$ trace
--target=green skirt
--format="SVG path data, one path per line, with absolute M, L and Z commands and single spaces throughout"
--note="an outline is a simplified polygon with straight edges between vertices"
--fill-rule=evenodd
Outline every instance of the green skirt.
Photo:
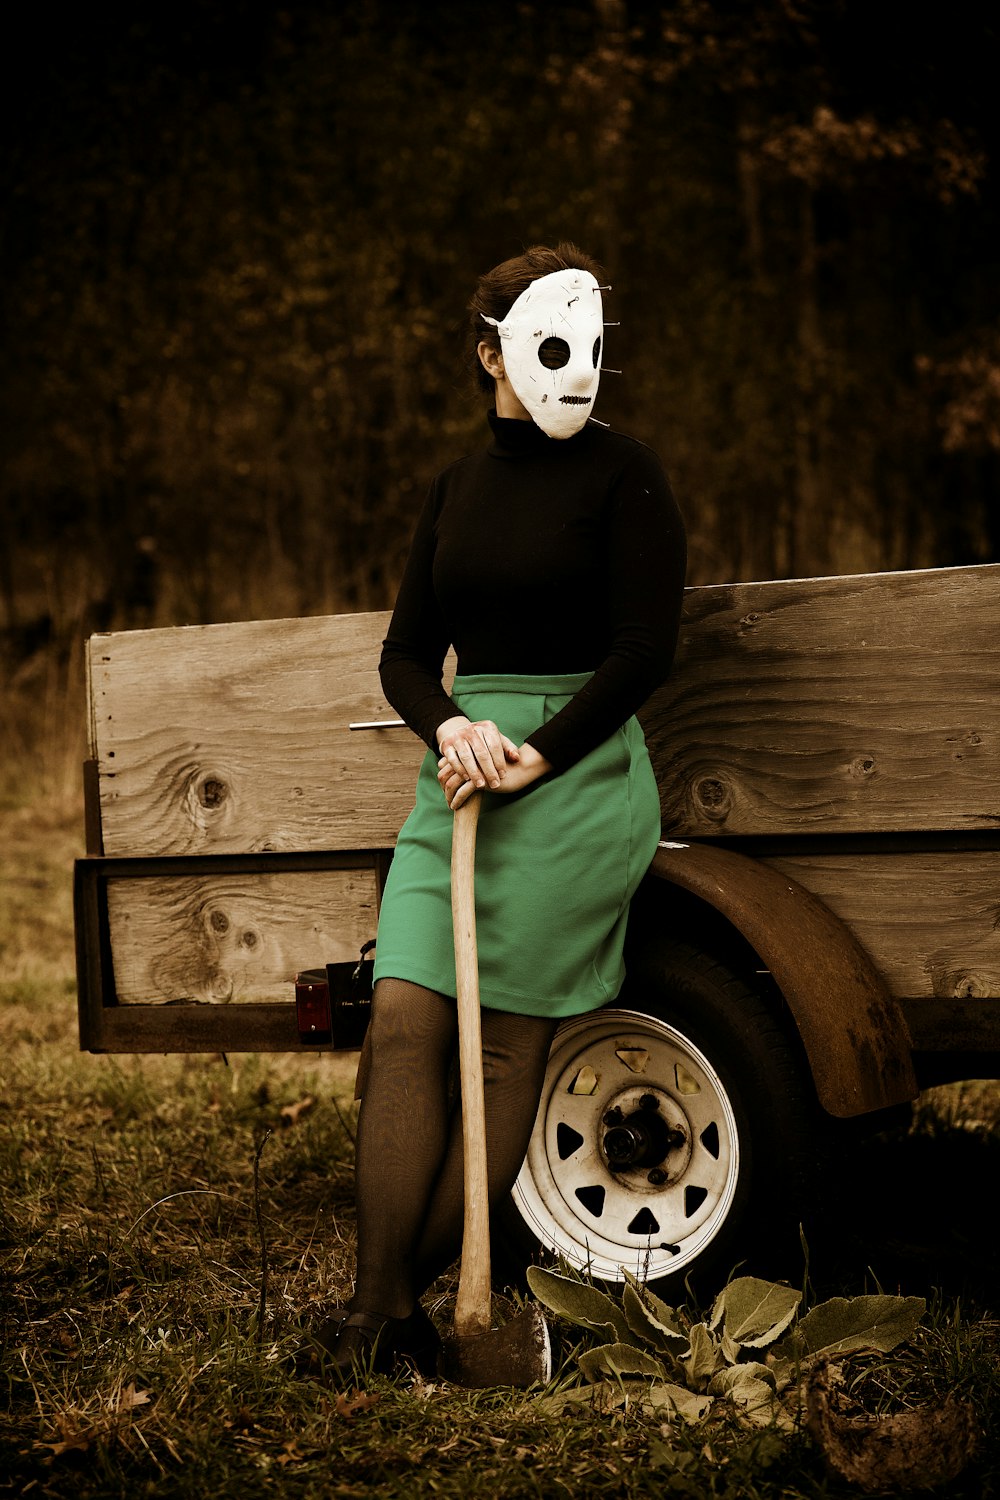
M 629 901 L 653 858 L 660 832 L 659 796 L 640 725 L 633 719 L 567 771 L 514 796 L 484 792 L 476 848 L 476 905 L 481 1005 L 502 1011 L 555 1018 L 584 1013 L 617 998 L 624 976 L 623 948 Z M 402 828 L 383 895 L 377 933 L 375 979 L 394 975 L 454 998 L 456 990 L 450 891 L 452 818 L 437 780 L 437 757 L 428 750 L 418 776 L 415 807 Z M 451 697 L 471 720 L 492 719 L 516 744 L 559 711 L 593 674 L 566 676 L 468 676 L 456 678 Z

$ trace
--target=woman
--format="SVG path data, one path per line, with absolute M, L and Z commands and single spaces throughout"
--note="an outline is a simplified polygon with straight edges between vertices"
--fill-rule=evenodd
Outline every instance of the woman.
M 351 1304 L 321 1328 L 317 1339 L 332 1373 L 345 1375 L 362 1363 L 386 1371 L 403 1358 L 432 1373 L 439 1340 L 418 1298 L 459 1254 L 463 1211 L 461 1118 L 450 1106 L 449 1079 L 457 1038 L 449 875 L 452 812 L 474 791 L 484 795 L 478 837 L 476 891 L 491 1206 L 509 1194 L 528 1146 L 553 1033 L 559 1020 L 614 1000 L 623 978 L 622 946 L 629 899 L 651 860 L 660 831 L 657 791 L 635 712 L 668 672 L 676 641 L 685 566 L 684 529 L 661 466 L 648 447 L 589 421 L 604 351 L 599 268 L 573 245 L 531 248 L 483 276 L 470 306 L 478 383 L 495 398 L 491 445 L 453 464 L 435 479 L 418 524 L 381 659 L 381 680 L 387 698 L 428 745 L 413 812 L 402 830 L 385 891 L 379 923 L 370 1061 L 357 1135 L 358 1264 Z M 459 672 L 450 695 L 442 687 L 442 661 L 453 643 Z

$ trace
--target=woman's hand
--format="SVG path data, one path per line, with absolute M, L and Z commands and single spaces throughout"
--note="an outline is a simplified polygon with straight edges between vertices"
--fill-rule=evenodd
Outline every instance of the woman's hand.
M 441 754 L 439 765 L 439 782 L 445 767 L 463 780 L 470 781 L 472 791 L 488 786 L 494 790 L 498 789 L 507 772 L 508 762 L 515 763 L 519 757 L 519 750 L 510 739 L 501 733 L 493 721 L 472 722 L 463 716 L 449 719 L 438 727 L 437 738 Z
M 490 789 L 500 794 L 511 794 L 522 790 L 552 769 L 551 764 L 531 745 L 526 743 L 520 747 L 513 747 L 516 760 L 506 767 L 504 776 Z M 439 762 L 438 777 L 450 809 L 455 812 L 475 791 L 481 789 L 482 785 L 466 775 L 464 766 L 457 771 L 445 756 Z

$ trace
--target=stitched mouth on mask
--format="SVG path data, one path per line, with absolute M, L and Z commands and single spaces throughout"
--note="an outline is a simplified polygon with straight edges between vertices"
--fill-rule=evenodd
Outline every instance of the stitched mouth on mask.
M 591 404 L 592 397 L 573 395 L 564 395 L 559 398 L 559 403 L 569 405 L 587 405 Z

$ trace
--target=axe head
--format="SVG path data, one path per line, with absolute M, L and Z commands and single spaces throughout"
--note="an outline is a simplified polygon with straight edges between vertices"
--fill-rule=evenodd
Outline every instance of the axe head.
M 457 1384 L 469 1388 L 508 1386 L 525 1389 L 537 1383 L 544 1384 L 550 1379 L 552 1367 L 551 1347 L 548 1327 L 539 1307 L 533 1302 L 501 1327 L 468 1336 L 453 1334 L 445 1340 L 439 1364 L 441 1375 Z

